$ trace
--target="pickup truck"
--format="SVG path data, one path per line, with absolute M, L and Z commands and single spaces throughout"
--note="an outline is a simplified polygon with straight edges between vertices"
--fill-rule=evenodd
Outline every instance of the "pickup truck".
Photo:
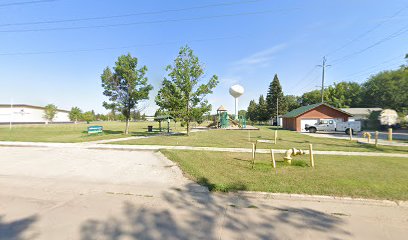
M 344 122 L 336 121 L 332 119 L 324 119 L 313 125 L 310 125 L 306 124 L 305 126 L 305 130 L 310 132 L 311 133 L 315 133 L 318 131 L 332 131 L 345 132 L 346 134 L 350 134 L 350 130 L 353 135 L 356 131 L 357 132 L 361 131 L 361 122 L 357 121 L 352 121 Z

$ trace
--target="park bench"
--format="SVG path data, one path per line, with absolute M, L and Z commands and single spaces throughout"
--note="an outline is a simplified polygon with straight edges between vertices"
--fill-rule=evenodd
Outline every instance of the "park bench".
M 96 134 L 103 133 L 103 127 L 101 126 L 92 126 L 88 127 L 88 135 L 92 134 Z

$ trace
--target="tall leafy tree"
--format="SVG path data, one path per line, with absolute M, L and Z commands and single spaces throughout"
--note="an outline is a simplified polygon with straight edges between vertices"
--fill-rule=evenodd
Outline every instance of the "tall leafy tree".
M 44 111 L 44 115 L 43 117 L 48 121 L 52 122 L 55 117 L 57 113 L 57 106 L 53 104 L 49 104 L 45 106 Z
M 279 79 L 276 73 L 273 79 L 273 80 L 270 84 L 267 94 L 266 99 L 268 111 L 269 119 L 273 117 L 276 117 L 277 111 L 277 107 L 278 109 L 278 114 L 285 113 L 286 113 L 287 109 L 287 106 Z
M 307 92 L 305 93 L 301 96 L 299 101 L 302 106 L 304 106 L 319 103 L 321 102 L 321 91 L 319 90 L 312 90 L 314 91 Z
M 87 122 L 88 124 L 93 121 L 95 120 L 95 116 L 92 111 L 88 111 L 82 114 L 82 116 L 83 120 Z
M 252 121 L 254 121 L 252 122 L 258 121 L 257 110 L 257 104 L 255 100 L 251 100 L 248 107 L 247 112 L 247 118 L 248 118 Z
M 326 88 L 325 92 L 326 102 L 331 105 L 338 108 L 359 107 L 362 100 L 361 96 L 362 92 L 361 86 L 357 83 L 353 82 L 342 82 L 335 84 Z
M 258 104 L 257 105 L 257 116 L 259 121 L 264 122 L 270 120 L 270 116 L 268 110 L 268 106 L 263 95 L 260 95 Z
M 189 135 L 189 129 L 190 123 L 193 119 L 198 117 L 211 110 L 211 106 L 205 98 L 207 95 L 212 93 L 212 91 L 218 83 L 218 78 L 215 74 L 207 81 L 204 80 L 204 69 L 197 56 L 195 56 L 192 49 L 187 46 L 181 48 L 177 57 L 172 65 L 167 66 L 168 77 L 164 78 L 161 89 L 160 89 L 156 98 L 156 104 L 162 109 L 168 111 L 173 118 L 179 118 L 186 123 L 187 135 Z
M 75 121 L 76 122 L 80 120 L 81 120 L 82 116 L 82 110 L 78 107 L 72 107 L 69 113 L 69 117 L 71 121 Z
M 377 74 L 371 77 L 363 85 L 363 94 L 364 98 L 363 105 L 366 107 L 374 107 L 389 108 L 394 109 L 398 111 L 404 111 L 408 106 L 408 70 L 404 65 L 402 67 L 396 70 L 388 71 L 384 71 Z
M 103 102 L 104 107 L 111 110 L 115 109 L 121 112 L 126 122 L 125 134 L 129 134 L 129 122 L 132 110 L 136 109 L 140 101 L 148 99 L 149 93 L 153 88 L 148 82 L 148 78 L 146 77 L 147 67 L 145 66 L 138 68 L 138 59 L 128 54 L 119 57 L 112 71 L 109 67 L 105 68 L 101 76 L 102 84 L 104 90 L 103 94 L 108 97 L 110 102 Z
M 286 100 L 284 100 L 287 105 L 287 111 L 291 111 L 295 109 L 300 107 L 299 98 L 299 97 L 292 95 L 287 95 L 283 98 Z

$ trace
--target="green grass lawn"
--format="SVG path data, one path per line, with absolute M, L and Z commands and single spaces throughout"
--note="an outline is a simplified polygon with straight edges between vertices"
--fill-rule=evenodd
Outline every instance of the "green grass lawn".
M 163 154 L 180 166 L 187 176 L 215 191 L 227 191 L 242 190 L 305 194 L 358 197 L 375 199 L 408 200 L 408 162 L 406 158 L 370 157 L 315 155 L 315 169 L 303 165 L 308 163 L 308 155 L 297 156 L 294 163 L 300 166 L 288 165 L 282 162 L 278 162 L 276 170 L 272 168 L 269 154 L 258 154 L 254 169 L 251 169 L 251 153 L 237 153 L 193 151 L 162 150 Z M 281 154 L 276 154 L 276 159 L 283 159 Z
M 130 122 L 130 135 L 124 135 L 125 123 L 123 122 L 95 122 L 88 124 L 84 123 L 74 124 L 51 124 L 47 125 L 43 124 L 33 125 L 13 125 L 12 129 L 10 130 L 8 125 L 0 125 L 0 141 L 20 141 L 43 142 L 82 142 L 106 139 L 110 139 L 133 136 L 143 136 L 151 134 L 147 132 L 147 125 L 153 125 L 155 129 L 159 126 L 157 122 Z M 104 127 L 104 134 L 87 136 L 87 126 L 100 125 Z
M 242 130 L 214 130 L 190 133 L 192 134 L 189 136 L 182 135 L 166 136 L 159 136 L 150 138 L 117 142 L 116 144 L 160 145 L 168 145 L 218 147 L 243 148 L 251 148 L 256 139 L 265 139 L 274 140 L 274 128 L 266 126 L 261 126 L 259 131 L 255 130 L 248 131 Z M 315 150 L 346 151 L 372 151 L 385 152 L 408 153 L 408 147 L 380 146 L 377 149 L 374 145 L 363 144 L 346 140 L 323 138 L 318 138 L 305 135 L 296 132 L 285 130 L 278 130 L 278 141 L 276 145 L 261 143 L 258 148 L 265 148 L 286 149 L 294 147 L 302 149 L 308 149 L 310 143 L 312 143 Z

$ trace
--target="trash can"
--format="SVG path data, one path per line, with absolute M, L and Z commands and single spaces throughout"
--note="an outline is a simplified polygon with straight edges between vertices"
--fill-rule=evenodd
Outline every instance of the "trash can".
M 153 126 L 148 126 L 148 132 L 152 132 L 153 130 Z

